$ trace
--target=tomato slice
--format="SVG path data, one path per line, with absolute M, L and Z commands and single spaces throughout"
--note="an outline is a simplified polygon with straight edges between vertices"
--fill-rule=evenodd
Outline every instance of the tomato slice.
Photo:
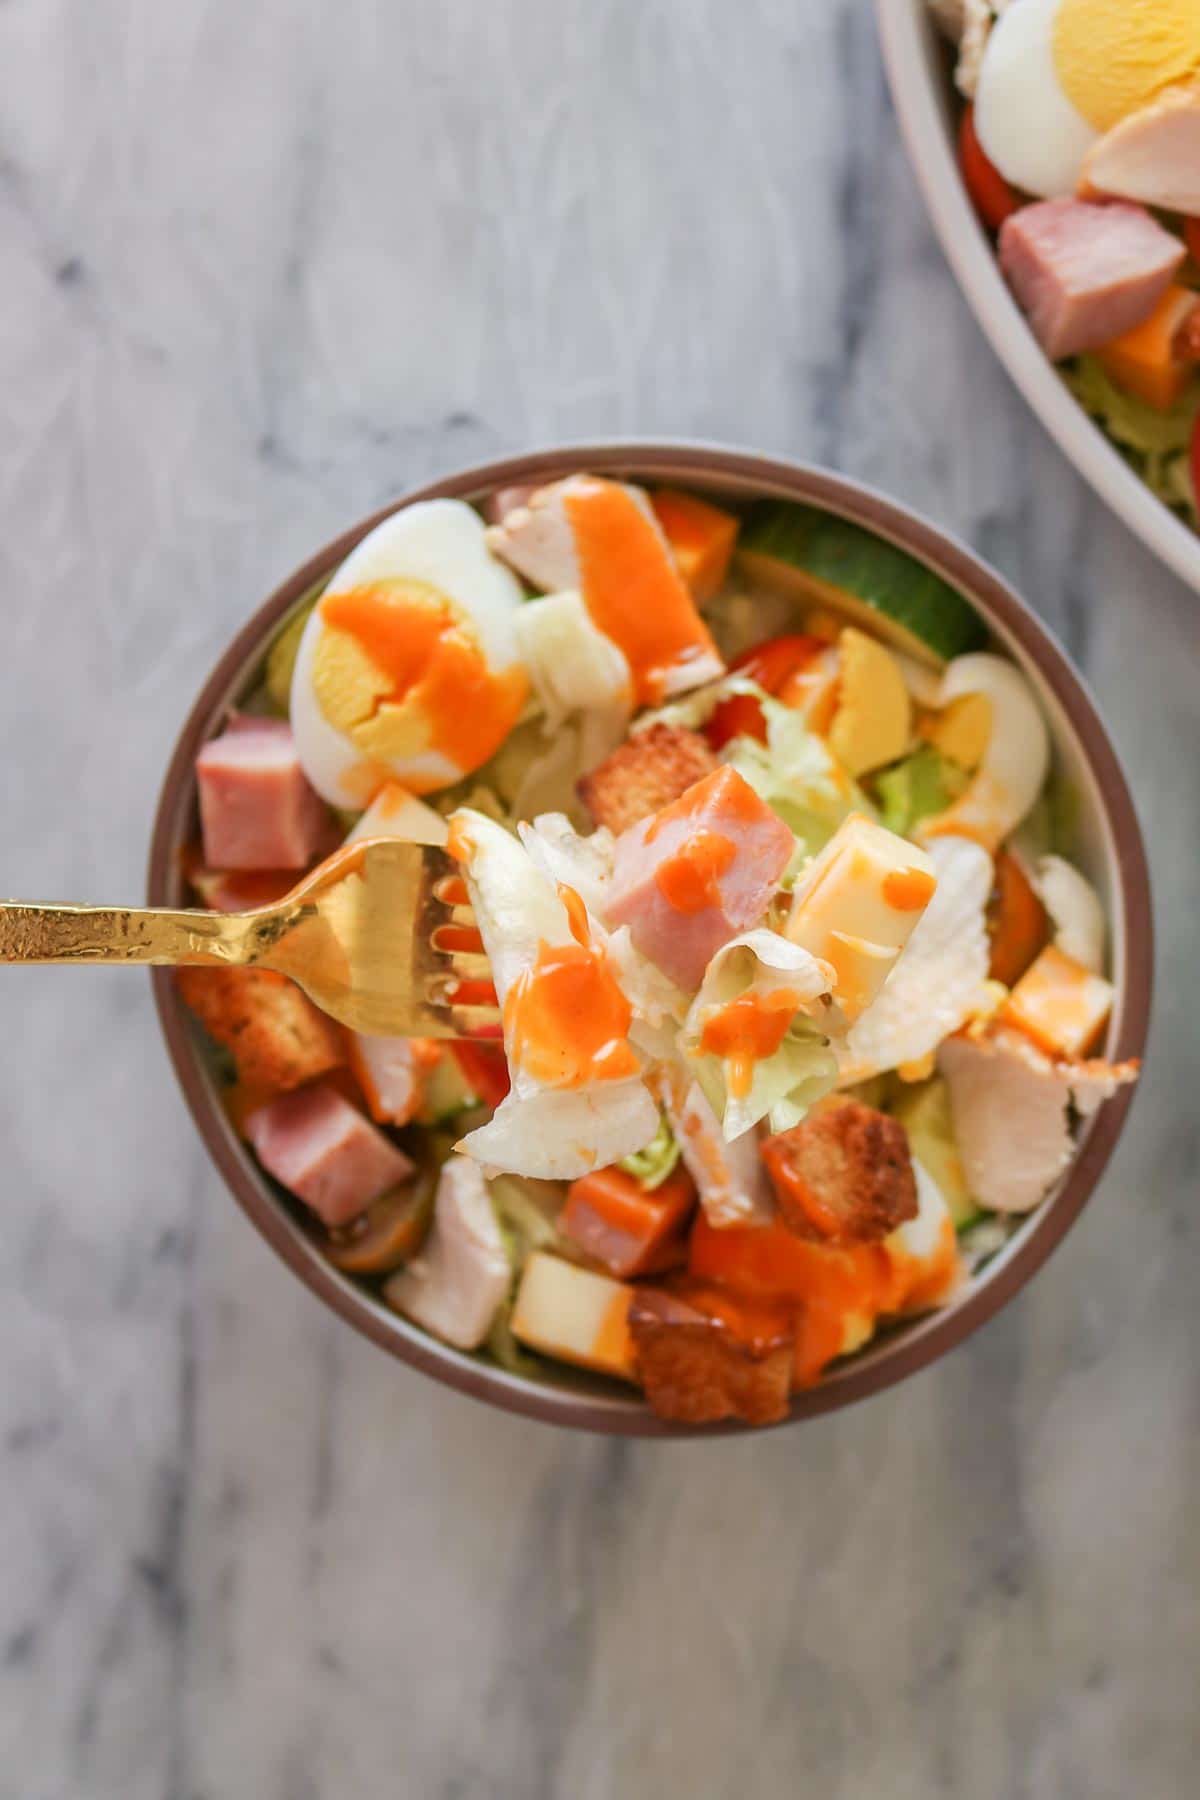
M 777 695 L 794 672 L 805 666 L 826 648 L 822 640 L 808 634 L 795 633 L 777 636 L 749 649 L 733 660 L 730 670 L 743 674 L 769 694 Z M 759 703 L 750 695 L 734 695 L 719 704 L 709 719 L 705 733 L 712 748 L 718 750 L 735 737 L 744 735 L 766 742 L 766 723 Z
M 760 705 L 754 697 L 749 695 L 735 695 L 717 705 L 705 728 L 705 735 L 712 749 L 717 752 L 728 742 L 740 736 L 752 737 L 762 743 L 766 742 L 766 722 Z
M 449 1047 L 465 1079 L 484 1103 L 494 1110 L 508 1094 L 510 1084 L 508 1068 L 504 1052 L 500 1046 L 466 1039 L 450 1040 Z
M 1200 218 L 1194 217 L 1184 219 L 1184 233 L 1189 253 L 1193 262 L 1200 266 Z
M 959 132 L 959 159 L 964 182 L 977 212 L 991 231 L 998 231 L 1003 223 L 1021 204 L 1016 192 L 994 166 L 980 145 L 974 126 L 973 108 L 969 103 L 963 110 Z

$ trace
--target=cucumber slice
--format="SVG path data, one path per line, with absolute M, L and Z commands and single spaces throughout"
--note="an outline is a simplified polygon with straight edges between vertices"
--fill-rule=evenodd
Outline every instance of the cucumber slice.
M 961 1231 L 981 1216 L 980 1208 L 968 1189 L 954 1132 L 948 1090 L 942 1078 L 935 1076 L 927 1081 L 904 1089 L 894 1098 L 890 1111 L 906 1129 L 912 1154 L 935 1182 L 943 1195 L 957 1231 Z
M 742 530 L 736 557 L 741 571 L 758 582 L 785 590 L 801 600 L 824 605 L 875 632 L 927 663 L 938 664 L 985 645 L 988 633 L 970 604 L 940 577 L 901 550 L 851 522 L 807 506 L 782 502 L 766 502 L 753 510 Z
M 426 1078 L 423 1101 L 418 1116 L 418 1123 L 425 1125 L 439 1124 L 453 1119 L 462 1112 L 479 1104 L 478 1098 L 464 1077 L 454 1057 L 448 1053 L 444 1053 Z

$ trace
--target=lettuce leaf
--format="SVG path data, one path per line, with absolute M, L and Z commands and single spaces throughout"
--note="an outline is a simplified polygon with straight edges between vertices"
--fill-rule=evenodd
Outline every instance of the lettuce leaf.
M 556 1218 L 562 1202 L 561 1190 L 555 1185 L 508 1174 L 491 1177 L 487 1184 L 497 1218 L 517 1267 L 521 1267 L 532 1252 L 543 1249 L 561 1251 L 562 1243 L 556 1225 Z
M 551 1088 L 512 1059 L 512 1042 L 506 1041 L 513 1087 L 490 1120 L 465 1136 L 457 1147 L 487 1169 L 549 1180 L 572 1179 L 641 1149 L 655 1136 L 659 1112 L 641 1077 L 589 1082 L 580 1088 Z M 574 941 L 571 926 L 553 880 L 535 861 L 517 837 L 478 812 L 463 809 L 453 821 L 466 851 L 464 874 L 501 1005 L 516 979 L 536 964 L 542 945 L 565 945 Z
M 628 662 L 616 644 L 595 626 L 578 591 L 566 591 L 527 602 L 515 616 L 514 624 L 519 649 L 549 731 L 555 731 L 568 716 L 581 711 L 592 715 L 609 713 L 615 743 L 621 739 L 633 707 L 632 679 Z
M 755 1063 L 749 1092 L 734 1097 L 728 1085 L 726 1064 L 712 1054 L 695 1057 L 693 1066 L 699 1086 L 721 1122 L 722 1134 L 727 1144 L 737 1140 L 765 1118 L 772 1132 L 787 1130 L 802 1120 L 811 1106 L 835 1086 L 839 1065 L 826 1037 L 812 1021 L 799 1017 L 790 1027 L 779 1049 L 770 1057 Z
M 808 727 L 799 713 L 766 695 L 752 683 L 743 682 L 741 688 L 757 697 L 767 724 L 767 744 L 746 736 L 732 740 L 722 756 L 789 827 L 797 839 L 797 849 L 784 876 L 784 886 L 790 885 L 804 862 L 822 848 L 848 814 L 858 810 L 874 818 L 876 809 L 858 786 L 850 781 L 822 739 Z
M 964 792 L 969 782 L 968 774 L 941 754 L 933 745 L 925 745 L 875 776 L 873 784 L 881 805 L 881 821 L 886 828 L 902 836 L 908 836 L 922 819 L 940 813 Z
M 684 1024 L 679 1042 L 710 1105 L 721 1121 L 722 1133 L 727 1143 L 739 1137 L 769 1115 L 774 1130 L 785 1129 L 799 1121 L 813 1102 L 834 1085 L 838 1064 L 820 1023 L 833 982 L 833 970 L 806 951 L 771 930 L 757 929 L 733 940 L 714 956 Z M 748 1092 L 734 1093 L 729 1061 L 702 1049 L 705 1026 L 712 1016 L 752 993 L 763 1002 L 776 992 L 794 995 L 796 1008 L 778 1050 L 754 1062 Z
M 659 1128 L 656 1135 L 642 1150 L 622 1159 L 618 1166 L 639 1181 L 643 1188 L 652 1191 L 661 1186 L 673 1172 L 680 1158 L 680 1148 L 665 1114 L 661 1114 Z
M 1082 355 L 1073 366 L 1062 371 L 1064 379 L 1082 406 L 1118 445 L 1146 483 L 1165 504 L 1188 513 L 1194 523 L 1200 524 L 1200 498 L 1195 493 L 1191 478 L 1188 453 L 1200 408 L 1200 374 L 1193 378 L 1175 405 L 1163 412 L 1117 386 L 1094 356 Z

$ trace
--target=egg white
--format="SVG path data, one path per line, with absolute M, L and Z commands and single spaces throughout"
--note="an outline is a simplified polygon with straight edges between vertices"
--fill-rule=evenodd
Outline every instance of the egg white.
M 411 505 L 390 516 L 363 539 L 334 574 L 325 591 L 334 594 L 391 578 L 426 582 L 461 608 L 472 624 L 491 670 L 501 673 L 519 661 L 514 620 L 524 595 L 517 578 L 492 557 L 484 542 L 484 524 L 472 508 L 458 500 L 440 499 Z M 317 649 L 324 626 L 319 602 L 302 633 L 291 689 L 290 714 L 299 760 L 310 782 L 327 801 L 342 808 L 362 808 L 370 798 L 352 777 L 366 759 L 361 749 L 327 720 L 316 699 L 314 673 Z M 378 759 L 399 782 L 427 791 L 453 783 L 469 772 L 440 750 L 429 748 L 409 758 Z
M 974 104 L 975 131 L 986 155 L 1009 183 L 1042 198 L 1074 193 L 1086 154 L 1100 136 L 1063 92 L 1055 64 L 1053 38 L 1059 0 L 1020 0 L 1005 11 L 992 30 L 983 56 Z

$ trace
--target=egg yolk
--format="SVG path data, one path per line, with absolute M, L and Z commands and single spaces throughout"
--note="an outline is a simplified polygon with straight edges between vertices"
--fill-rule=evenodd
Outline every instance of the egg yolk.
M 480 766 L 494 753 L 517 721 L 529 690 L 521 668 L 493 671 L 469 621 L 449 598 L 425 582 L 392 579 L 326 595 L 319 604 L 323 625 L 314 660 L 313 681 L 317 702 L 330 724 L 350 740 L 369 762 L 385 768 L 431 751 L 440 753 L 464 773 Z M 423 782 L 409 776 L 409 787 L 423 792 Z M 428 786 L 445 785 L 435 775 Z
M 590 1082 L 624 1079 L 639 1073 L 639 1064 L 627 1040 L 633 1010 L 617 981 L 603 947 L 592 943 L 584 903 L 574 890 L 560 884 L 558 892 L 566 910 L 573 941 L 556 946 L 541 942 L 535 963 L 517 977 L 506 996 L 503 1011 L 504 1035 L 512 1063 L 547 1087 L 576 1089 Z
M 1059 0 L 1052 40 L 1054 67 L 1063 91 L 1079 113 L 1099 132 L 1105 132 L 1150 100 L 1166 86 L 1186 80 L 1200 72 L 1200 5 L 1197 0 Z
M 799 996 L 791 989 L 782 988 L 763 994 L 748 992 L 708 1016 L 701 1030 L 700 1051 L 718 1056 L 729 1063 L 728 1089 L 735 1098 L 745 1098 L 752 1084 L 755 1063 L 771 1056 L 779 1049 L 799 1004 Z

